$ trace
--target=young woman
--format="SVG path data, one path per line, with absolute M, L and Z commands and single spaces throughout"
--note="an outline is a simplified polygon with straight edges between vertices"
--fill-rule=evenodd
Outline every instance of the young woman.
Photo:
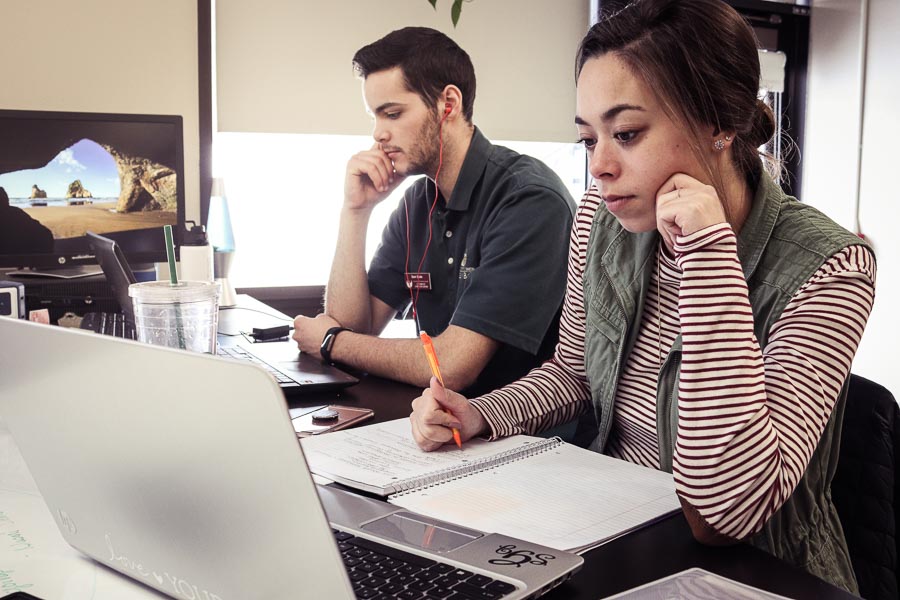
M 696 539 L 713 545 L 748 541 L 847 590 L 856 591 L 856 583 L 830 493 L 849 371 L 874 300 L 875 260 L 866 244 L 812 208 L 784 194 L 764 167 L 757 149 L 774 135 L 773 113 L 757 98 L 760 70 L 754 35 L 742 18 L 721 0 L 640 0 L 596 23 L 582 42 L 577 63 L 577 129 L 588 154 L 593 184 L 581 203 L 571 238 L 566 298 L 555 357 L 517 382 L 470 401 L 435 384 L 413 402 L 412 427 L 417 444 L 428 451 L 452 440 L 451 428 L 459 429 L 463 438 L 537 432 L 579 418 L 579 434 L 594 450 L 674 474 L 677 492 Z

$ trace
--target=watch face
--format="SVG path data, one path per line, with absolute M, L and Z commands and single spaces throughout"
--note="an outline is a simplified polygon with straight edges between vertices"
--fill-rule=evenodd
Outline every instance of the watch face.
M 325 349 L 330 351 L 336 336 L 335 332 L 329 332 L 326 336 L 323 342 L 322 347 Z
M 343 331 L 349 331 L 349 329 L 341 327 L 333 327 L 327 331 L 320 347 L 320 353 L 325 360 L 330 362 L 331 360 L 330 354 L 337 334 Z

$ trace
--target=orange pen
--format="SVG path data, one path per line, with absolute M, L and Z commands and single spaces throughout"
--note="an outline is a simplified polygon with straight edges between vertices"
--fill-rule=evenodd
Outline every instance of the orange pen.
M 438 380 L 443 388 L 444 384 L 440 370 L 438 360 L 430 337 L 424 330 L 420 332 L 420 338 L 423 344 L 426 356 L 433 374 Z M 454 441 L 459 448 L 461 448 L 461 440 L 459 430 L 455 428 L 451 428 Z

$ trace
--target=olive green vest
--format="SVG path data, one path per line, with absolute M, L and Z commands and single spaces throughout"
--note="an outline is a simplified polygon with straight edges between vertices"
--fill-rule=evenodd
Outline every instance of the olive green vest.
M 594 409 L 580 420 L 576 441 L 603 452 L 612 424 L 617 384 L 636 339 L 652 273 L 659 237 L 656 231 L 638 234 L 626 232 L 612 215 L 602 207 L 596 213 L 589 240 L 584 277 L 584 297 L 586 313 L 585 365 Z M 770 330 L 793 295 L 828 259 L 844 247 L 865 243 L 813 208 L 785 195 L 777 184 L 764 174 L 738 240 L 738 254 L 746 278 L 754 319 L 754 331 L 761 348 L 766 347 Z M 839 519 L 832 501 L 830 487 L 838 459 L 841 426 L 847 391 L 846 381 L 836 405 L 798 487 L 760 532 L 747 541 L 796 566 L 856 594 L 857 586 Z M 671 473 L 678 414 L 678 385 L 682 342 L 679 334 L 663 366 L 657 390 L 657 428 L 661 468 Z

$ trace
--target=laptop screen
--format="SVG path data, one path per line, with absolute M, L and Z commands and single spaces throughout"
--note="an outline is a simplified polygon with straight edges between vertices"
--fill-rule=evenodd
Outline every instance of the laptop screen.
M 87 232 L 88 243 L 97 260 L 112 291 L 126 317 L 127 322 L 134 324 L 135 320 L 132 302 L 128 292 L 130 284 L 135 283 L 136 279 L 122 251 L 116 242 L 106 237 L 95 234 L 91 232 Z

